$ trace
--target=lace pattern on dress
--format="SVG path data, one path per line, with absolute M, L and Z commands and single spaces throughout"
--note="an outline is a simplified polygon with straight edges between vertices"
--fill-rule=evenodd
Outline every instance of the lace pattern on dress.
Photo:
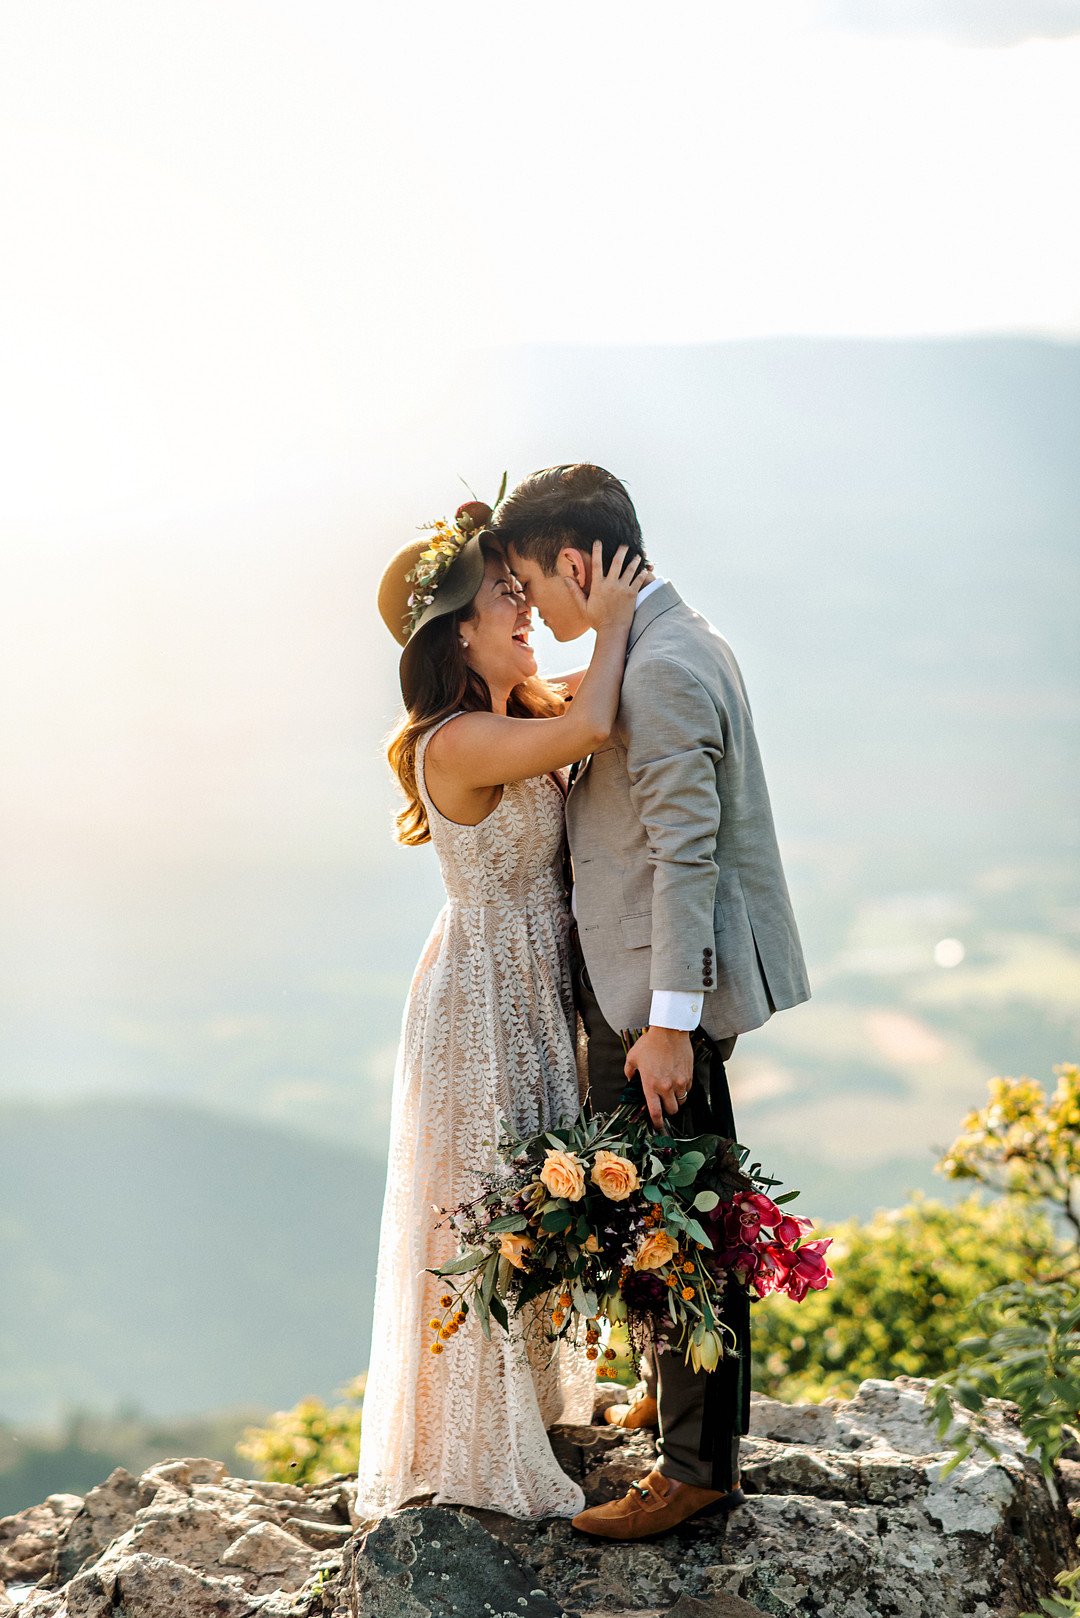
M 477 826 L 460 825 L 443 817 L 428 796 L 422 760 L 437 724 L 420 739 L 416 776 L 448 896 L 421 954 L 406 1004 L 394 1080 L 387 1181 L 380 1237 L 371 1360 L 364 1406 L 357 1498 L 361 1516 L 387 1512 L 418 1496 L 493 1509 L 515 1516 L 571 1515 L 583 1508 L 582 1490 L 557 1465 L 546 1430 L 554 1421 L 590 1422 L 595 1388 L 595 1369 L 580 1349 L 563 1343 L 557 1350 L 517 1325 L 509 1339 L 496 1327 L 486 1342 L 472 1313 L 439 1357 L 431 1354 L 429 1320 L 441 1312 L 437 1300 L 446 1287 L 424 1271 L 453 1254 L 453 1233 L 435 1226 L 435 1208 L 455 1205 L 475 1192 L 477 1174 L 493 1165 L 503 1120 L 526 1134 L 576 1115 L 579 1103 L 576 1031 L 568 956 L 569 911 L 563 875 L 564 823 L 562 796 L 554 779 L 543 777 L 507 784 L 495 809 Z

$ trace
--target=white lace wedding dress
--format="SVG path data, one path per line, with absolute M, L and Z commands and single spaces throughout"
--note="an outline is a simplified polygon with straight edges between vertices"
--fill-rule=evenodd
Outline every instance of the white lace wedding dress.
M 595 1388 L 594 1367 L 581 1350 L 563 1344 L 555 1355 L 541 1335 L 524 1335 L 515 1319 L 510 1339 L 494 1324 L 486 1342 L 473 1313 L 438 1357 L 430 1352 L 432 1320 L 448 1287 L 424 1271 L 452 1256 L 457 1244 L 449 1228 L 435 1229 L 436 1207 L 453 1207 L 477 1192 L 476 1175 L 494 1163 L 503 1119 L 525 1134 L 577 1115 L 579 1094 L 567 945 L 569 918 L 562 867 L 564 828 L 563 795 L 554 778 L 542 777 L 509 784 L 496 808 L 477 826 L 458 825 L 441 816 L 426 792 L 422 760 L 435 726 L 420 740 L 416 774 L 448 896 L 421 956 L 406 1007 L 394 1083 L 387 1183 L 381 1226 L 370 1364 L 364 1405 L 356 1507 L 362 1517 L 385 1513 L 417 1496 L 493 1509 L 518 1517 L 574 1514 L 584 1506 L 582 1491 L 558 1466 L 545 1430 L 555 1421 L 590 1422 Z

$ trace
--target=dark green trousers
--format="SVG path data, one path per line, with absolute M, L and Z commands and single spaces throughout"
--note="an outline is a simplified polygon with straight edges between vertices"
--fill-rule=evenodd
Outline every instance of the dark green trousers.
M 648 1390 L 657 1400 L 659 1412 L 658 1468 L 665 1476 L 700 1487 L 725 1490 L 738 1486 L 739 1435 L 748 1431 L 750 1382 L 750 1308 L 746 1289 L 731 1281 L 725 1294 L 722 1317 L 735 1332 L 739 1350 L 737 1359 L 729 1353 L 714 1373 L 695 1372 L 677 1348 L 645 1355 L 643 1369 Z M 589 1105 L 596 1112 L 610 1112 L 618 1106 L 625 1084 L 623 1043 L 602 1016 L 578 948 L 573 955 L 575 998 L 588 1038 Z M 668 1126 L 683 1136 L 712 1131 L 736 1139 L 724 1059 L 732 1054 L 733 1039 L 720 1048 L 699 1031 L 695 1036 L 694 1084 L 685 1105 Z

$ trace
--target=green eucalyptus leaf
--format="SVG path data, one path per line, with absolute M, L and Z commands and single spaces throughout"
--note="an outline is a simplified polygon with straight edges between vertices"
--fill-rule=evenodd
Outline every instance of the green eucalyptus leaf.
M 458 1256 L 431 1273 L 443 1276 L 458 1275 L 477 1268 L 487 1261 L 488 1255 L 485 1249 L 475 1249 Z
M 492 1315 L 505 1332 L 509 1332 L 508 1314 L 503 1300 L 497 1296 L 493 1296 L 490 1305 L 490 1310 Z

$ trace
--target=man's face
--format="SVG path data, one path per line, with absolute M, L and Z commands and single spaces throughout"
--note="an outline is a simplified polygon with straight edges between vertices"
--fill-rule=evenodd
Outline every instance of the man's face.
M 538 614 L 556 640 L 562 642 L 577 639 L 588 630 L 589 624 L 576 593 L 570 586 L 575 583 L 587 594 L 589 587 L 591 569 L 583 553 L 571 548 L 561 550 L 556 563 L 556 572 L 552 575 L 545 574 L 536 560 L 523 558 L 511 544 L 507 549 L 507 557 L 512 571 L 524 590 L 527 604 Z

